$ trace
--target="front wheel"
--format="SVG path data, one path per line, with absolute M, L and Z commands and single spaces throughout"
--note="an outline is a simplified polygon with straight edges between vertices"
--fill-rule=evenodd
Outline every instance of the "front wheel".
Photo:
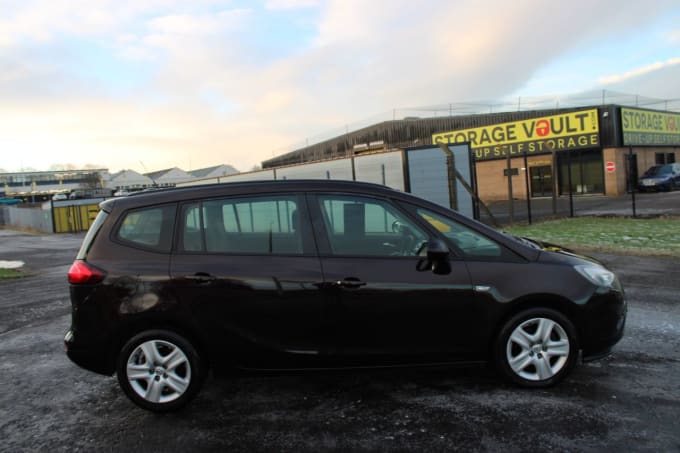
M 119 356 L 117 371 L 118 382 L 125 393 L 136 405 L 155 412 L 165 412 L 177 410 L 187 404 L 199 391 L 205 375 L 200 357 L 192 345 L 183 337 L 173 332 L 164 330 L 149 330 L 136 335 L 125 344 Z
M 517 314 L 504 325 L 495 343 L 495 359 L 502 374 L 511 381 L 523 387 L 547 387 L 555 384 L 565 377 L 576 364 L 578 349 L 576 334 L 572 323 L 560 313 L 551 309 L 530 309 Z

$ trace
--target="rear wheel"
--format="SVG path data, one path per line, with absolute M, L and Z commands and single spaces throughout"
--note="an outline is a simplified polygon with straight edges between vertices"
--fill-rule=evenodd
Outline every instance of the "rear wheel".
M 571 322 L 559 312 L 549 309 L 531 309 L 522 312 L 510 319 L 502 328 L 495 345 L 495 358 L 502 374 L 512 382 L 525 387 L 546 387 L 555 384 L 565 377 L 575 365 L 578 353 L 578 348 L 575 330 Z
M 122 349 L 118 359 L 117 375 L 120 386 L 128 397 L 136 404 L 142 408 L 157 412 L 165 412 L 179 409 L 188 403 L 199 391 L 205 375 L 200 357 L 193 346 L 183 337 L 173 332 L 164 330 L 149 330 L 141 333 L 130 339 Z

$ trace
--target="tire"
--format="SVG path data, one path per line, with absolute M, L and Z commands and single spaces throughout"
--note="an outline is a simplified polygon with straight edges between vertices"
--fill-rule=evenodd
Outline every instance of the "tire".
M 514 316 L 504 324 L 496 340 L 494 347 L 494 358 L 501 374 L 510 381 L 522 387 L 539 388 L 552 386 L 562 380 L 575 366 L 578 355 L 578 346 L 576 332 L 572 323 L 563 314 L 551 309 L 536 308 L 523 311 Z
M 170 412 L 182 408 L 194 398 L 202 386 L 205 374 L 205 368 L 195 348 L 183 337 L 173 332 L 165 330 L 149 330 L 134 336 L 123 347 L 118 357 L 117 374 L 119 384 L 128 398 L 137 405 L 145 409 L 156 412 Z

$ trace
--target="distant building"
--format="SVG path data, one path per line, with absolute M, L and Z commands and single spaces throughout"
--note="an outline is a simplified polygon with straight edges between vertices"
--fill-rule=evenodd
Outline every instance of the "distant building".
M 214 166 L 201 169 L 194 170 L 189 173 L 195 178 L 200 179 L 217 178 L 234 174 L 239 173 L 235 168 L 229 165 L 221 164 L 223 165 Z
M 7 196 L 26 195 L 45 196 L 61 192 L 70 192 L 75 190 L 100 188 L 109 186 L 110 175 L 108 169 L 86 169 L 84 170 L 65 170 L 22 172 L 0 173 L 0 194 Z
M 148 173 L 144 175 L 152 180 L 152 184 L 157 187 L 173 187 L 178 183 L 189 181 L 197 178 L 190 174 L 176 167 L 172 168 Z
M 111 175 L 110 186 L 111 187 L 117 190 L 123 189 L 128 190 L 140 190 L 145 188 L 152 187 L 154 183 L 152 179 L 133 170 L 123 170 Z
M 134 191 L 155 187 L 174 187 L 178 184 L 194 181 L 200 184 L 203 180 L 217 179 L 239 173 L 236 169 L 229 165 L 223 164 L 187 172 L 177 167 L 142 174 L 130 169 L 122 170 L 111 174 L 108 169 L 61 170 L 55 171 L 13 172 L 0 173 L 0 197 L 11 197 L 25 199 L 30 196 L 37 201 L 51 199 L 55 193 L 76 194 L 76 198 L 99 197 L 109 197 L 113 191 L 121 190 Z
M 349 158 L 383 150 L 408 150 L 426 146 L 470 144 L 478 195 L 484 200 L 506 200 L 510 194 L 509 187 L 513 187 L 512 198 L 543 197 L 555 195 L 625 194 L 635 179 L 635 174 L 641 174 L 652 166 L 680 161 L 680 113 L 609 104 L 576 107 L 461 115 L 427 118 L 410 117 L 400 120 L 384 121 L 263 161 L 262 168 L 280 173 L 278 169 L 334 159 Z M 632 161 L 633 178 L 628 177 L 627 164 Z

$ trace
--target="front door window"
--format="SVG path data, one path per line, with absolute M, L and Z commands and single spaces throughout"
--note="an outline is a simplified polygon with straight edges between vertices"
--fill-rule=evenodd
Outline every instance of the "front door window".
M 421 246 L 427 239 L 427 235 L 413 222 L 391 204 L 382 200 L 353 196 L 329 196 L 320 196 L 320 203 L 323 217 L 332 253 L 337 256 L 416 256 Z

